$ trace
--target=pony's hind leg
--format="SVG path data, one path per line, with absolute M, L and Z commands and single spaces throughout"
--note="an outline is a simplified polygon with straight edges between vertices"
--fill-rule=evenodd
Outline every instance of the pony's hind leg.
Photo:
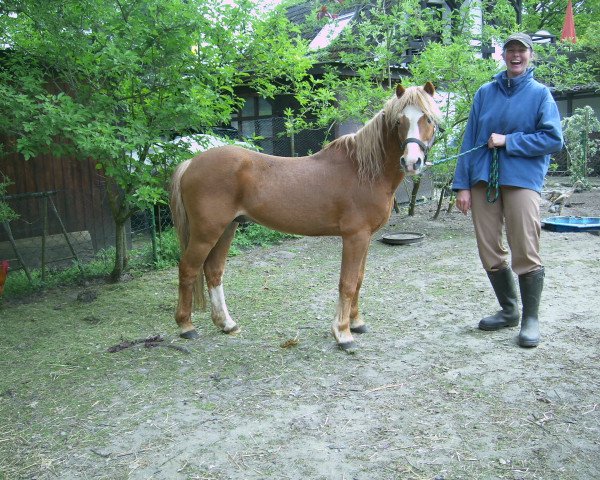
M 226 304 L 222 281 L 227 255 L 234 237 L 238 223 L 232 222 L 225 230 L 216 244 L 210 252 L 204 264 L 204 271 L 211 304 L 211 315 L 213 323 L 224 332 L 229 334 L 238 333 L 240 329 L 230 315 Z
M 191 316 L 193 307 L 194 287 L 198 280 L 200 271 L 206 257 L 210 250 L 210 245 L 191 239 L 179 263 L 179 296 L 177 309 L 175 315 L 175 319 L 181 331 L 181 337 L 189 339 L 194 339 L 199 337 L 191 320 Z

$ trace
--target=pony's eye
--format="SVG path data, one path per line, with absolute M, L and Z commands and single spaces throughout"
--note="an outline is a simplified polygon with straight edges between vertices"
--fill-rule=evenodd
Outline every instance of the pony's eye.
M 430 125 L 432 122 L 433 121 L 429 118 L 427 118 L 427 121 Z

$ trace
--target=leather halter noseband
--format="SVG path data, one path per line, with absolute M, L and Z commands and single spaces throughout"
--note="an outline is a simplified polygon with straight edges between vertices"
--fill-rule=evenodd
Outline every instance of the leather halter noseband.
M 409 143 L 416 143 L 422 150 L 424 154 L 424 158 L 423 161 L 427 163 L 428 154 L 430 147 L 431 146 L 427 146 L 424 142 L 419 139 L 411 137 L 407 137 L 405 141 L 400 144 L 400 148 L 402 152 L 404 151 Z

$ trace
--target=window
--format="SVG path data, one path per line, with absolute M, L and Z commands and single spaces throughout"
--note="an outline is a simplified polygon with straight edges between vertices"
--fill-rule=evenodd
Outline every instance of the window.
M 256 142 L 263 152 L 268 153 L 273 153 L 273 129 L 272 106 L 269 100 L 255 96 L 250 96 L 245 99 L 245 103 L 242 109 L 232 119 L 231 125 L 239 131 L 244 138 L 253 139 L 251 138 L 260 137 Z

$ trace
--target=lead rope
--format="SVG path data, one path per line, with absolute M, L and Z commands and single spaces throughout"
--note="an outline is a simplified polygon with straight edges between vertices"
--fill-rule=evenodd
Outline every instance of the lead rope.
M 495 203 L 499 196 L 500 191 L 499 184 L 499 168 L 498 153 L 496 148 L 494 148 L 492 154 L 492 159 L 490 169 L 489 179 L 486 191 L 486 197 L 488 203 Z
M 449 161 L 460 157 L 479 149 L 484 147 L 488 144 L 484 143 L 462 153 L 441 159 L 429 164 L 429 166 L 436 166 L 438 165 Z
M 499 167 L 498 152 L 495 147 L 492 152 L 492 158 L 488 183 L 486 192 L 486 196 L 488 203 L 495 203 L 499 197 L 500 190 L 499 187 Z M 479 149 L 487 146 L 487 142 L 462 153 L 452 156 L 444 158 L 429 164 L 431 166 L 435 166 L 460 157 Z

